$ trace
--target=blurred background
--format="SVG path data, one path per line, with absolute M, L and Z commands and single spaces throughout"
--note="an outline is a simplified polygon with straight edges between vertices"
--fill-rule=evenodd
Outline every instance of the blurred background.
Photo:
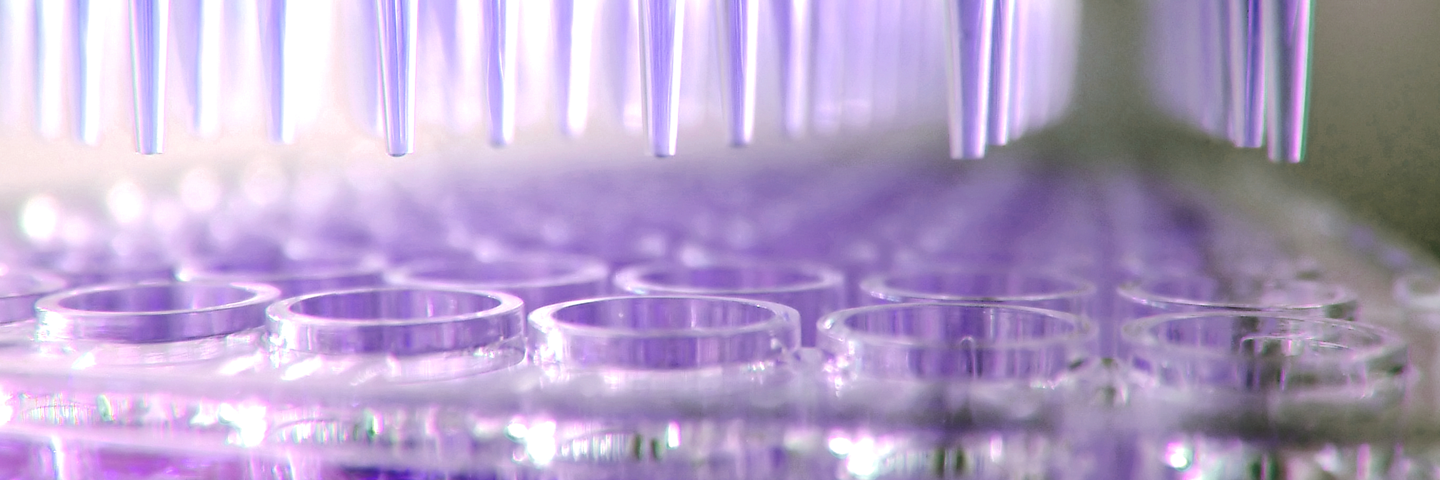
M 1294 171 L 1286 173 L 1308 187 L 1330 193 L 1358 213 L 1415 240 L 1433 253 L 1440 254 L 1440 27 L 1440 2 L 1425 0 L 1379 1 L 1321 1 L 1317 10 L 1309 161 L 1286 168 Z
M 1146 96 L 1134 93 L 1148 90 L 1142 73 L 1146 34 L 1143 0 L 1092 0 L 1084 2 L 1086 29 L 1075 112 L 1080 112 L 1043 139 L 1062 145 L 1093 145 L 1102 137 L 1106 154 L 1116 152 L 1158 164 L 1185 162 L 1262 165 L 1278 179 L 1322 197 L 1334 198 L 1356 215 L 1407 238 L 1434 254 L 1440 255 L 1440 27 L 1440 2 L 1429 0 L 1344 1 L 1317 0 L 1315 7 L 1311 105 L 1307 160 L 1299 164 L 1269 164 L 1263 149 L 1237 150 L 1224 141 L 1197 134 L 1154 113 Z

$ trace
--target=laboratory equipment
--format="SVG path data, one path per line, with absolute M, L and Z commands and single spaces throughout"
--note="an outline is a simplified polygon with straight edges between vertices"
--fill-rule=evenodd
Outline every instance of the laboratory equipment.
M 24 324 L 34 319 L 34 307 L 36 300 L 46 295 L 63 289 L 66 285 L 63 278 L 50 273 L 7 269 L 0 277 L 0 285 L 4 285 L 4 295 L 0 297 L 0 312 L 3 312 L 3 320 L 0 324 L 6 332 L 5 337 L 11 341 L 23 341 L 29 337 L 33 327 Z
M 963 302 L 972 301 L 1043 308 L 1080 315 L 1087 315 L 1087 307 L 1097 293 L 1095 286 L 1082 279 L 1056 272 L 957 267 L 932 267 L 930 268 L 877 274 L 860 282 L 867 303 Z
M 1342 286 L 1320 281 L 1291 279 L 1260 276 L 1225 276 L 1171 275 L 1133 279 L 1118 288 L 1119 295 L 1126 301 L 1128 318 L 1139 318 L 1161 313 L 1207 310 L 1271 311 L 1341 319 L 1354 319 L 1358 305 L 1355 295 Z
M 203 478 L 1429 478 L 1439 422 L 1435 260 L 1300 191 L 1230 148 L 1268 147 L 1271 159 L 1293 163 L 1306 153 L 1313 0 L 542 0 L 435 0 L 30 2 L 0 0 L 0 132 L 8 149 L 58 165 L 84 165 L 94 184 L 19 169 L 0 250 L 0 472 L 12 477 Z
M 508 367 L 523 359 L 523 301 L 511 295 L 496 292 L 393 287 L 341 289 L 293 297 L 269 305 L 266 326 L 273 361 L 282 380 L 293 381 L 318 375 L 346 377 L 350 385 L 365 382 L 413 382 L 465 376 Z
M 1095 357 L 1094 328 L 1084 317 L 1056 311 L 1002 304 L 926 302 L 858 307 L 829 314 L 820 325 L 820 349 L 829 355 L 835 399 L 820 421 L 832 429 L 832 440 L 844 437 L 847 448 L 831 451 L 840 458 L 840 472 L 858 477 L 898 477 L 935 474 L 1057 477 L 1069 458 L 1061 452 L 1072 439 L 1065 438 L 1066 404 L 1086 395 L 1075 379 Z M 896 424 L 942 425 L 946 427 L 894 429 Z M 987 456 L 983 445 L 987 438 L 992 450 Z
M 692 264 L 678 263 L 655 263 L 632 266 L 617 272 L 614 281 L 617 288 L 628 293 L 644 295 L 684 294 L 735 297 L 772 301 L 798 310 L 802 346 L 815 346 L 816 326 L 822 316 L 840 308 L 846 303 L 845 281 L 842 272 L 821 264 L 750 259 L 703 260 Z
M 1150 478 L 1182 478 L 1186 475 L 1238 476 L 1243 469 L 1258 466 L 1268 474 L 1291 478 L 1307 470 L 1330 470 L 1342 476 L 1393 475 L 1384 470 L 1398 437 L 1394 435 L 1402 401 L 1411 382 L 1407 345 L 1400 337 L 1361 323 L 1283 314 L 1209 312 L 1156 315 L 1127 324 L 1124 330 L 1131 365 L 1137 368 L 1130 400 L 1143 408 L 1163 408 L 1165 415 L 1136 415 L 1170 425 L 1143 425 L 1136 428 L 1140 450 L 1151 450 L 1150 465 L 1137 465 Z M 1253 441 L 1257 437 L 1281 437 L 1285 448 L 1266 447 Z M 1373 452 L 1375 459 L 1359 459 Z

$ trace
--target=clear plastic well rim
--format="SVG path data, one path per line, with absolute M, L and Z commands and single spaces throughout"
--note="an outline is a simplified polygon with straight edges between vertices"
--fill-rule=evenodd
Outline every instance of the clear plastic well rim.
M 1307 322 L 1321 327 L 1359 332 L 1372 336 L 1377 340 L 1375 345 L 1360 347 L 1346 346 L 1343 354 L 1305 357 L 1307 362 L 1360 363 L 1393 355 L 1407 348 L 1403 339 L 1391 331 L 1369 324 L 1316 316 L 1286 314 L 1282 313 L 1232 311 L 1203 311 L 1155 315 L 1130 321 L 1121 326 L 1121 339 L 1134 347 L 1162 352 L 1167 356 L 1184 357 L 1214 360 L 1241 360 L 1248 363 L 1285 363 L 1288 358 L 1264 359 L 1240 357 L 1230 353 L 1209 348 L 1201 348 L 1163 342 L 1153 332 L 1154 327 L 1176 320 L 1213 317 L 1260 318 Z
M 773 302 L 726 297 L 693 295 L 664 295 L 642 296 L 628 295 L 591 298 L 549 305 L 531 312 L 528 317 L 534 335 L 543 335 L 547 332 L 564 332 L 592 337 L 608 337 L 668 339 L 718 337 L 767 331 L 794 326 L 798 336 L 799 314 L 794 308 Z M 773 314 L 767 320 L 734 327 L 640 330 L 586 325 L 560 321 L 556 316 L 561 310 L 578 306 L 604 302 L 627 301 L 661 301 L 665 300 L 710 301 L 738 305 L 746 305 L 767 310 Z
M 518 311 L 523 307 L 523 303 L 519 298 L 512 295 L 492 291 L 398 286 L 400 287 L 375 287 L 324 291 L 292 297 L 276 302 L 267 308 L 267 317 L 273 321 L 288 324 L 343 327 L 406 326 L 446 323 L 500 316 Z M 299 303 L 321 297 L 370 293 L 399 292 L 405 291 L 429 292 L 483 296 L 494 299 L 500 302 L 495 306 L 481 311 L 434 317 L 394 318 L 356 318 L 326 317 L 299 313 L 291 310 L 293 306 Z
M 732 261 L 717 261 L 692 265 L 670 262 L 656 262 L 628 267 L 616 273 L 614 283 L 618 288 L 634 293 L 656 292 L 667 294 L 712 296 L 741 295 L 799 292 L 841 287 L 844 282 L 844 274 L 838 270 L 818 263 L 777 261 L 771 262 L 752 260 L 736 260 Z M 666 284 L 653 281 L 649 277 L 658 273 L 683 271 L 693 269 L 712 269 L 716 268 L 733 269 L 738 270 L 757 269 L 787 270 L 810 278 L 806 280 L 778 286 L 729 288 Z
M 1318 309 L 1342 305 L 1357 301 L 1358 297 L 1348 289 L 1342 286 L 1322 281 L 1290 279 L 1265 279 L 1255 278 L 1252 280 L 1270 280 L 1292 284 L 1300 284 L 1324 287 L 1335 297 L 1331 301 L 1293 304 L 1264 305 L 1257 303 L 1247 303 L 1204 300 L 1151 293 L 1143 286 L 1154 282 L 1168 280 L 1183 280 L 1189 278 L 1211 278 L 1203 276 L 1173 275 L 1165 275 L 1144 278 L 1128 281 L 1117 287 L 1117 292 L 1127 299 L 1148 305 L 1165 304 L 1187 305 L 1202 308 L 1248 310 L 1281 310 L 1290 309 L 1299 310 Z
M 1091 322 L 1080 316 L 1060 311 L 1030 307 L 998 304 L 966 302 L 918 302 L 887 304 L 853 308 L 837 311 L 825 316 L 820 322 L 820 332 L 842 342 L 855 342 L 866 345 L 889 347 L 944 348 L 953 346 L 957 349 L 989 348 L 994 349 L 1014 349 L 1037 348 L 1068 344 L 1082 346 L 1096 337 L 1096 330 Z M 862 315 L 889 310 L 907 310 L 916 308 L 965 308 L 1014 311 L 1056 319 L 1074 326 L 1070 333 L 1050 337 L 1033 339 L 996 341 L 980 339 L 972 339 L 963 344 L 944 341 L 927 341 L 910 337 L 870 333 L 856 329 L 848 324 L 848 320 Z
M 1093 284 L 1083 279 L 1063 273 L 1039 270 L 980 269 L 957 267 L 912 270 L 877 274 L 866 277 L 858 286 L 866 295 L 887 300 L 896 298 L 911 299 L 921 298 L 934 301 L 963 303 L 968 302 L 1040 301 L 1084 298 L 1094 294 L 1097 289 Z M 1054 292 L 1027 294 L 986 295 L 956 295 L 921 291 L 891 286 L 890 280 L 902 277 L 924 275 L 944 275 L 947 274 L 972 275 L 1018 275 L 1033 278 L 1051 280 L 1070 285 L 1071 288 Z

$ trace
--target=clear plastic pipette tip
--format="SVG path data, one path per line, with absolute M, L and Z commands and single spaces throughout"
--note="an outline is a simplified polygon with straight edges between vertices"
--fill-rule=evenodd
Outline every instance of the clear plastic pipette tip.
M 520 3 L 510 0 L 484 0 L 482 4 L 482 19 L 485 38 L 486 70 L 486 91 L 490 121 L 490 141 L 493 146 L 509 145 L 513 140 L 515 127 L 516 69 Z
M 283 144 L 294 143 L 294 118 L 289 106 L 289 86 L 286 59 L 289 53 L 287 44 L 290 40 L 287 31 L 290 21 L 289 0 L 259 0 L 258 4 L 261 29 L 261 55 L 265 73 L 270 117 L 269 128 L 271 140 Z
M 775 9 L 781 47 L 782 65 L 781 69 L 782 83 L 782 96 L 785 131 L 791 137 L 801 136 L 807 128 L 810 105 L 811 56 L 814 50 L 814 20 L 811 0 L 776 0 Z
M 1051 119 L 1066 100 L 1069 85 L 1063 85 L 1065 52 L 1053 52 L 1069 37 L 1049 34 L 1072 0 L 946 0 L 916 8 L 899 8 L 877 0 L 819 2 L 812 0 L 628 0 L 627 41 L 613 44 L 642 65 L 622 68 L 626 128 L 646 131 L 649 153 L 663 157 L 677 153 L 679 122 L 705 119 L 711 87 L 721 86 L 728 142 L 739 147 L 752 142 L 757 114 L 760 10 L 774 14 L 785 131 L 795 137 L 810 129 L 823 134 L 871 127 L 875 121 L 889 121 L 925 94 L 932 72 L 919 67 L 929 48 L 948 44 L 950 114 L 953 155 L 968 158 L 984 156 L 988 144 L 1002 144 Z M 259 0 L 231 5 L 227 0 L 192 0 L 177 5 L 174 20 L 180 81 L 190 102 L 185 121 L 198 137 L 218 134 L 224 101 L 220 89 L 231 82 L 221 70 L 243 75 L 250 51 L 232 52 L 229 46 L 258 44 L 268 133 L 276 143 L 293 143 L 301 122 L 330 105 L 315 102 L 309 87 L 329 70 L 310 56 L 329 44 L 315 39 L 330 33 L 325 16 L 343 12 L 349 28 L 362 30 L 349 40 L 378 46 L 351 68 L 360 71 L 357 116 L 369 134 L 383 129 L 389 154 L 401 156 L 414 150 L 415 114 L 430 111 L 415 106 L 417 68 L 441 68 L 446 92 L 420 99 L 444 98 L 448 105 L 436 105 L 456 132 L 487 115 L 489 142 L 498 146 L 511 144 L 533 90 L 518 84 L 521 68 L 537 68 L 518 56 L 522 52 L 556 70 L 560 128 L 572 137 L 586 129 L 594 87 L 593 49 L 612 42 L 595 41 L 603 0 L 556 0 L 552 11 L 543 4 L 521 25 L 522 1 L 432 2 L 423 13 L 418 0 L 375 0 L 373 16 L 365 3 L 361 21 L 348 9 L 315 8 L 310 2 L 290 0 Z M 61 0 L 57 2 L 21 2 L 34 11 L 35 37 L 23 39 L 33 48 L 36 122 L 43 137 L 55 139 L 72 126 L 81 142 L 94 143 L 103 130 L 101 89 L 101 20 L 122 12 L 101 0 Z M 160 151 L 165 53 L 169 33 L 168 0 L 131 0 L 137 150 Z M 442 58 L 421 57 L 418 15 L 434 15 Z M 694 62 L 710 54 L 710 36 L 694 29 L 716 29 L 721 63 Z M 554 28 L 552 37 L 521 45 L 522 28 Z M 697 41 L 684 42 L 685 4 L 693 2 L 689 29 Z M 930 18 L 948 16 L 949 41 L 938 38 L 944 30 Z M 531 56 L 554 40 L 554 57 Z M 483 89 L 484 105 L 463 100 Z M 1233 5 L 1280 0 L 1218 0 Z M 531 22 L 554 12 L 554 25 Z M 692 71 L 681 74 L 686 47 Z M 699 75 L 682 87 L 681 76 Z
M 1304 155 L 1308 105 L 1313 0 L 1264 0 L 1262 19 L 1265 29 L 1265 40 L 1269 46 L 1266 52 L 1265 69 L 1269 156 L 1273 161 L 1300 162 Z
M 990 143 L 997 145 L 1006 145 L 1011 138 L 1010 133 L 1011 120 L 1010 115 L 1013 83 L 1012 78 L 1015 68 L 1015 49 L 1017 34 L 1016 28 L 1017 2 L 1024 0 L 998 0 L 994 13 L 994 29 L 992 33 L 994 37 L 992 57 L 993 62 L 989 127 Z
M 110 5 L 103 0 L 77 0 L 72 3 L 70 13 L 75 55 L 76 129 L 76 137 L 82 144 L 93 145 L 98 143 L 102 121 L 100 109 L 102 102 L 100 95 L 103 78 L 105 23 L 109 18 L 105 9 Z
M 650 142 L 651 153 L 658 157 L 673 156 L 676 152 L 678 136 L 678 109 L 680 88 L 681 54 L 685 0 L 640 0 L 640 27 L 643 61 L 644 96 L 646 116 L 646 127 Z
M 164 130 L 164 108 L 169 9 L 169 0 L 131 0 L 131 50 L 132 54 L 135 110 L 135 138 L 137 151 L 142 154 L 158 154 L 163 150 Z
M 179 23 L 181 30 L 176 34 L 182 37 L 179 57 L 186 85 L 192 98 L 191 128 L 195 135 L 202 137 L 211 137 L 218 133 L 220 118 L 219 106 L 220 88 L 221 35 L 224 28 L 222 13 L 224 6 L 223 0 L 195 0 L 184 5 L 185 11 L 176 15 L 182 18 Z
M 562 109 L 561 128 L 565 134 L 573 137 L 582 134 L 588 124 L 592 56 L 593 52 L 593 29 L 598 20 L 599 1 L 591 0 L 560 0 L 556 6 L 556 42 L 557 54 L 556 65 L 560 84 L 558 92 L 560 109 Z
M 383 103 L 387 149 L 391 156 L 400 156 L 412 153 L 414 146 L 414 113 L 415 44 L 417 40 L 418 0 L 375 0 L 376 11 L 379 29 L 378 35 L 380 58 L 380 72 L 383 94 Z
M 64 104 L 61 76 L 64 68 L 63 49 L 65 25 L 65 3 L 58 1 L 37 1 L 34 6 L 35 24 L 34 29 L 35 119 L 40 135 L 47 139 L 55 139 L 61 135 Z
M 946 7 L 949 77 L 948 82 L 949 116 L 951 155 L 956 158 L 980 158 L 984 156 L 988 140 L 991 63 L 996 0 L 946 0 Z
M 749 145 L 753 136 L 755 110 L 757 45 L 759 14 L 759 0 L 721 0 L 718 4 L 725 46 L 725 71 L 727 86 L 726 92 L 728 105 L 730 141 L 733 146 Z
M 1238 148 L 1257 148 L 1263 146 L 1265 131 L 1265 42 L 1263 34 L 1261 12 L 1261 0 L 1225 0 L 1228 53 L 1227 65 L 1230 69 L 1231 94 L 1233 107 L 1231 113 L 1234 123 L 1231 133 L 1232 139 Z

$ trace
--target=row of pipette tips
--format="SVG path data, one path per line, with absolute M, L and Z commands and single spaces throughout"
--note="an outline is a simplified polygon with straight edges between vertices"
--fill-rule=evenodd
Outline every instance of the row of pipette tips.
M 486 0 L 476 5 L 452 1 L 372 0 L 360 11 L 361 35 L 343 34 L 333 53 L 357 47 L 375 52 L 357 79 L 377 119 L 369 121 L 382 130 L 387 152 L 398 157 L 415 151 L 417 89 L 429 84 L 416 76 L 457 76 L 462 69 L 480 69 L 490 144 L 502 147 L 514 141 L 521 96 L 527 63 L 542 60 L 522 55 L 523 30 L 537 25 L 521 16 L 522 7 L 550 16 L 554 58 L 543 59 L 554 72 L 563 132 L 575 136 L 585 129 L 598 60 L 620 60 L 625 70 L 638 70 L 635 81 L 650 153 L 661 157 L 677 154 L 684 108 L 696 108 L 683 99 L 681 73 L 710 73 L 686 68 L 685 63 L 710 61 L 711 50 L 692 47 L 705 33 L 714 32 L 729 143 L 738 147 L 753 142 L 761 71 L 762 29 L 777 48 L 780 95 L 786 132 L 798 136 L 811 124 L 818 131 L 830 131 L 835 109 L 854 109 L 864 127 L 880 101 L 891 103 L 915 88 L 928 93 L 928 77 L 906 78 L 942 61 L 950 66 L 949 93 L 954 157 L 983 157 L 986 145 L 999 145 L 1058 118 L 1068 101 L 1079 22 L 1078 0 L 956 0 L 903 2 L 786 0 L 622 0 L 616 3 L 628 12 L 622 29 L 610 28 L 600 0 L 560 0 L 543 7 L 511 0 Z M 109 20 L 128 13 L 136 150 L 147 155 L 164 150 L 169 48 L 175 46 L 182 86 L 191 98 L 188 123 L 199 137 L 219 134 L 225 95 L 237 61 L 234 44 L 256 42 L 270 140 L 290 144 L 307 117 L 296 105 L 315 93 L 298 87 L 315 56 L 298 51 L 302 43 L 323 43 L 308 29 L 318 16 L 355 12 L 287 0 L 257 2 L 134 0 L 125 5 L 87 0 L 65 2 L 10 2 L 0 14 L 11 27 L 8 63 L 15 69 L 24 45 L 32 46 L 35 120 L 43 137 L 56 138 L 62 130 L 67 103 L 73 108 L 75 136 L 82 144 L 97 145 L 104 124 L 102 87 L 113 80 L 105 67 Z M 434 72 L 417 63 L 423 48 L 438 47 L 444 68 Z M 919 92 L 910 104 L 886 106 L 892 115 L 906 116 L 927 102 Z M 623 52 L 597 59 L 596 34 Z M 445 81 L 445 88 L 463 88 L 462 82 Z
M 1274 161 L 1297 162 L 1304 157 L 1308 107 L 1314 0 L 1220 0 L 1216 1 L 1154 0 L 1152 26 L 1155 39 L 1150 66 L 1158 102 L 1172 114 L 1214 136 L 1227 139 L 1240 148 L 1268 147 L 1268 156 Z

